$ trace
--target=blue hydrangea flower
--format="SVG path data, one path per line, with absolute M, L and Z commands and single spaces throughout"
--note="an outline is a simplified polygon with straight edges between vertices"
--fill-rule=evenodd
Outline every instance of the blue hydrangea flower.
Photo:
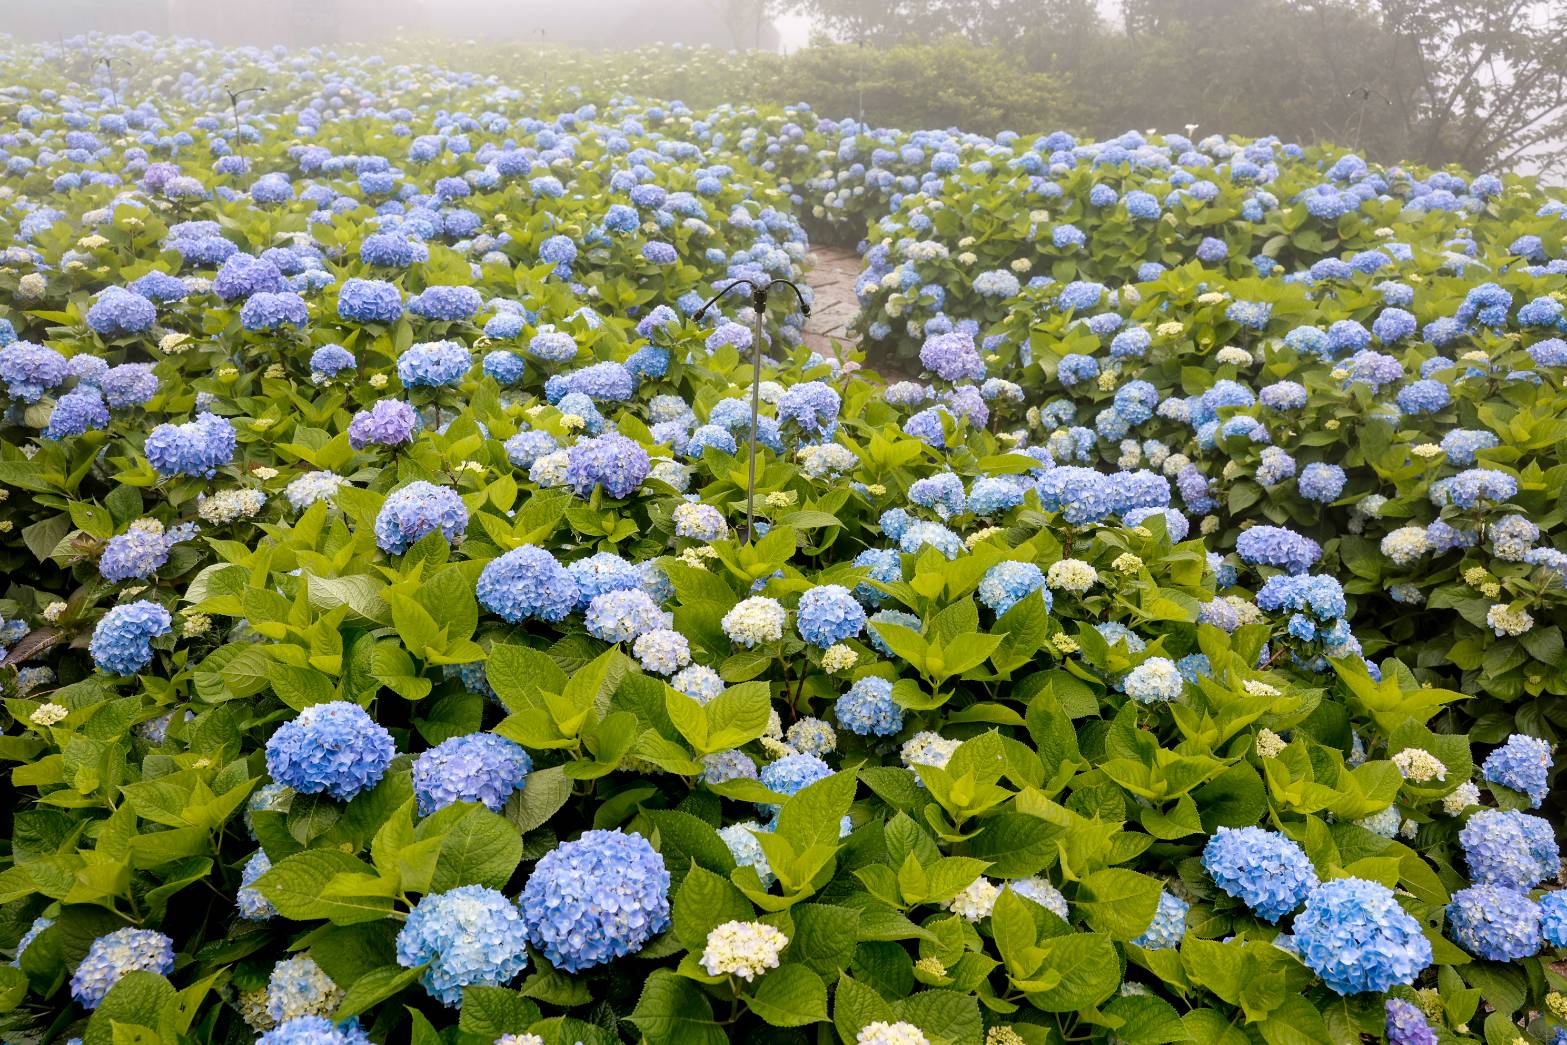
M 271 868 L 271 862 L 264 850 L 258 849 L 249 859 L 242 870 L 241 885 L 235 896 L 237 908 L 242 918 L 258 921 L 276 917 L 278 913 L 276 909 L 266 897 L 254 888 L 254 882 L 263 874 Z
M 1322 550 L 1318 543 L 1288 528 L 1259 524 L 1243 531 L 1236 540 L 1236 554 L 1247 564 L 1273 566 L 1293 574 L 1302 574 L 1321 558 Z
M 1205 845 L 1202 857 L 1203 867 L 1221 890 L 1245 903 L 1261 918 L 1273 922 L 1296 909 L 1318 885 L 1317 875 L 1305 853 L 1298 844 L 1280 834 L 1249 825 L 1239 829 L 1220 827 Z
M 1329 988 L 1342 995 L 1385 991 L 1395 985 L 1412 983 L 1433 960 L 1433 951 L 1418 922 L 1400 907 L 1392 891 L 1381 884 L 1357 878 L 1341 878 L 1320 885 L 1307 900 L 1305 908 L 1294 920 L 1294 948 L 1301 959 Z
M 79 386 L 55 401 L 44 434 L 47 439 L 56 440 L 77 436 L 91 430 L 101 430 L 110 423 L 110 413 L 98 391 L 89 386 Z
M 1548 775 L 1551 765 L 1550 745 L 1544 740 L 1524 734 L 1512 734 L 1502 746 L 1494 750 L 1483 763 L 1482 771 L 1486 780 L 1529 795 L 1531 808 L 1539 808 L 1548 793 Z
M 1538 901 L 1542 938 L 1550 945 L 1558 948 L 1567 946 L 1567 891 L 1557 889 L 1547 892 Z
M 1513 810 L 1482 809 L 1469 818 L 1458 835 L 1472 878 L 1475 882 L 1499 884 L 1527 891 L 1542 882 L 1556 877 L 1560 869 L 1560 854 L 1554 831 L 1545 819 Z
M 852 733 L 862 736 L 891 736 L 900 731 L 904 723 L 904 711 L 892 698 L 892 684 L 889 680 L 874 676 L 866 676 L 856 681 L 849 690 L 835 701 L 834 712 L 840 726 Z
M 836 391 L 824 382 L 810 381 L 795 384 L 786 389 L 776 402 L 779 422 L 791 422 L 807 435 L 819 435 L 829 433 L 835 427 L 842 399 Z
M 464 885 L 445 892 L 424 895 L 417 903 L 396 937 L 396 959 L 405 969 L 429 964 L 419 980 L 431 996 L 450 1007 L 461 1005 L 463 988 L 470 985 L 505 986 L 526 968 L 528 930 L 516 905 L 496 890 L 478 885 Z
M 452 385 L 462 380 L 472 365 L 471 355 L 466 347 L 453 341 L 415 343 L 399 356 L 397 363 L 397 375 L 405 387 L 439 387 Z
M 1155 915 L 1149 927 L 1130 942 L 1146 949 L 1155 950 L 1176 948 L 1185 935 L 1186 919 L 1190 904 L 1166 890 L 1161 891 Z
M 638 951 L 670 923 L 669 876 L 662 857 L 640 834 L 595 829 L 557 847 L 540 860 L 525 886 L 520 901 L 529 939 L 558 970 L 575 973 Z
M 632 642 L 644 633 L 671 627 L 674 620 L 671 615 L 659 609 L 657 605 L 643 590 L 613 590 L 594 597 L 587 607 L 585 623 L 589 633 L 605 642 Z
M 648 454 L 638 443 L 616 432 L 581 441 L 569 449 L 565 483 L 580 497 L 590 497 L 595 486 L 602 486 L 608 496 L 618 499 L 630 496 L 648 476 L 651 466 Z
M 482 298 L 478 290 L 469 286 L 436 285 L 427 287 L 424 291 L 410 299 L 407 304 L 408 311 L 421 317 L 441 321 L 457 321 L 471 319 L 482 308 Z
M 71 978 L 70 988 L 72 997 L 89 1010 L 97 1008 L 114 985 L 128 972 L 145 971 L 165 975 L 173 971 L 175 959 L 173 943 L 168 936 L 154 930 L 124 928 L 96 938 Z
M 259 292 L 246 299 L 240 313 L 241 322 L 245 330 L 254 333 L 274 332 L 286 327 L 303 328 L 309 323 L 308 308 L 303 298 L 295 292 Z
M 357 412 L 350 421 L 348 432 L 351 447 L 357 451 L 372 445 L 395 447 L 412 441 L 419 424 L 419 415 L 412 405 L 401 400 L 386 399 L 375 402 L 370 409 Z
M 404 309 L 401 293 L 395 285 L 384 281 L 353 278 L 345 281 L 339 292 L 338 307 L 339 317 L 350 322 L 373 322 L 387 324 L 394 323 L 402 317 Z
M 156 308 L 150 300 L 135 291 L 119 287 L 110 287 L 100 293 L 86 315 L 87 325 L 104 339 L 114 339 L 146 333 L 156 321 Z
M 1396 998 L 1390 998 L 1385 1001 L 1385 1028 L 1388 1045 L 1438 1045 L 1438 1040 L 1419 1009 L 1410 1002 Z
M 1505 886 L 1481 883 L 1454 893 L 1446 909 L 1449 932 L 1454 942 L 1476 956 L 1491 961 L 1508 962 L 1532 956 L 1538 952 L 1542 944 L 1539 907 L 1525 892 Z
M 356 1019 L 340 1024 L 333 1024 L 328 1018 L 318 1015 L 304 1015 L 285 1021 L 262 1034 L 256 1041 L 256 1045 L 371 1045 L 369 1036 L 359 1025 Z
M 148 400 L 158 394 L 158 377 L 152 370 L 150 363 L 122 363 L 116 367 L 110 367 L 99 376 L 99 389 L 103 394 L 103 400 L 113 410 L 126 410 L 136 406 L 146 406 Z
M 840 585 L 831 584 L 814 587 L 801 596 L 797 612 L 797 628 L 802 638 L 823 649 L 857 635 L 862 631 L 866 621 L 865 611 L 850 591 Z
M 542 431 L 531 430 L 518 433 L 507 440 L 504 445 L 508 460 L 517 468 L 529 469 L 540 458 L 557 451 L 560 447 L 552 435 Z
M 237 435 L 229 420 L 204 411 L 194 421 L 181 424 L 160 424 L 149 433 L 144 443 L 144 452 L 153 468 L 162 476 L 184 475 L 211 478 L 216 475 L 216 470 L 231 461 L 237 446 Z
M 316 349 L 310 357 L 309 366 L 313 380 L 321 381 L 333 379 L 343 372 L 354 369 L 357 365 L 356 359 L 351 352 L 337 344 L 329 344 Z
M 1297 487 L 1302 496 L 1310 500 L 1322 503 L 1328 503 L 1338 498 L 1342 492 L 1346 481 L 1346 474 L 1342 468 L 1336 465 L 1315 462 L 1307 465 L 1300 471 L 1297 481 Z
M 412 772 L 413 786 L 420 814 L 427 816 L 458 801 L 478 802 L 498 813 L 512 793 L 522 788 L 532 767 L 531 758 L 521 746 L 510 740 L 492 733 L 481 732 L 451 738 L 424 752 L 415 760 Z
M 154 659 L 150 641 L 171 632 L 172 618 L 168 610 L 151 601 L 140 600 L 111 608 L 95 626 L 88 650 L 99 670 L 124 676 L 135 675 Z
M 977 593 L 980 601 L 994 611 L 999 618 L 1034 591 L 1040 591 L 1044 594 L 1047 610 L 1052 606 L 1052 595 L 1045 586 L 1045 576 L 1038 566 L 1032 563 L 1008 560 L 997 564 L 988 570 L 978 586 Z
M 1259 608 L 1270 613 L 1290 611 L 1308 613 L 1319 620 L 1328 621 L 1343 617 L 1347 610 L 1345 595 L 1339 582 L 1331 576 L 1303 574 L 1274 576 L 1268 579 L 1257 593 L 1256 602 Z
M 188 524 L 165 531 L 158 531 L 134 526 L 125 533 L 109 538 L 99 559 L 99 573 L 105 579 L 116 583 L 133 578 L 146 579 L 167 562 L 170 549 L 177 543 L 194 536 L 195 528 Z
M 562 620 L 578 606 L 580 593 L 579 586 L 573 575 L 546 550 L 533 545 L 523 545 L 492 560 L 485 565 L 476 584 L 477 599 L 484 608 L 513 623 L 533 618 L 552 622 Z
M 272 779 L 303 794 L 325 793 L 342 802 L 378 784 L 397 752 L 391 734 L 357 705 L 343 700 L 307 706 L 295 719 L 280 726 L 266 744 L 266 764 Z
M 22 402 L 36 402 L 48 391 L 64 383 L 69 375 L 68 365 L 64 357 L 54 350 L 25 341 L 14 341 L 0 348 L 0 379 L 6 382 L 8 395 Z
M 428 534 L 440 531 L 450 543 L 458 541 L 465 531 L 468 521 L 468 510 L 456 491 L 421 480 L 416 480 L 392 492 L 387 498 L 378 514 L 374 527 L 378 545 L 388 554 L 401 554 Z

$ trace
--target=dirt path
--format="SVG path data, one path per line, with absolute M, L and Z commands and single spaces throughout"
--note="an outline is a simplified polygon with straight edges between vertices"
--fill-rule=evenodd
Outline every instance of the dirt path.
M 830 355 L 835 339 L 852 349 L 855 345 L 848 328 L 859 309 L 854 287 L 862 266 L 860 257 L 852 250 L 822 246 L 811 250 L 813 266 L 809 279 L 814 295 L 813 311 L 804 328 L 805 342 L 811 349 Z

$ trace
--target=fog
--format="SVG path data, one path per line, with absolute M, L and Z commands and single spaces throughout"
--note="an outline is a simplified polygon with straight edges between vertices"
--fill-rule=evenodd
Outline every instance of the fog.
M 0 29 L 25 39 L 48 40 L 91 30 L 110 33 L 141 31 L 209 39 L 223 46 L 368 42 L 404 34 L 433 34 L 461 39 L 545 41 L 592 47 L 623 47 L 654 43 L 679 43 L 789 51 L 807 45 L 812 20 L 798 13 L 771 11 L 777 6 L 712 0 L 580 0 L 567 4 L 537 0 L 57 0 L 3 0 L 0 4 Z M 758 20 L 756 12 L 765 6 L 770 12 Z

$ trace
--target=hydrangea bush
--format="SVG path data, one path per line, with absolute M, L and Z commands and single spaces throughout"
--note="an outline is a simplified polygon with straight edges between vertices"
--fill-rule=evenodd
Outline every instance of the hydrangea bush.
M 0 1035 L 17 1042 L 785 1043 L 1548 1042 L 1567 1040 L 1567 939 L 1554 748 L 1564 721 L 1563 389 L 1563 201 L 1527 179 L 1371 166 L 1341 149 L 1210 137 L 905 133 L 788 112 L 631 98 L 607 80 L 564 89 L 365 55 L 235 51 L 137 36 L 8 49 L 0 105 L 1 552 L 10 574 L 0 607 L 0 755 L 10 776 L 0 869 Z M 803 348 L 800 312 L 769 315 L 758 347 L 743 296 L 693 317 L 729 278 L 806 277 L 806 225 L 865 237 L 860 329 L 900 374 Z M 752 347 L 763 354 L 753 533 L 746 526 Z M 94 59 L 107 51 L 135 62 L 134 82 Z M 224 83 L 268 85 L 230 110 Z

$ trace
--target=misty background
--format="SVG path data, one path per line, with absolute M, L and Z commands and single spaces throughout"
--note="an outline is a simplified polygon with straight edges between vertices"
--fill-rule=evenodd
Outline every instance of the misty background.
M 643 50 L 625 58 L 625 89 L 698 105 L 808 103 L 823 116 L 855 116 L 876 125 L 1035 133 L 1061 128 L 1104 137 L 1129 129 L 1180 130 L 1337 143 L 1382 161 L 1459 166 L 1473 173 L 1519 170 L 1560 180 L 1567 158 L 1567 0 L 568 0 L 0 0 L 0 29 L 23 39 L 50 41 L 92 30 L 109 33 L 142 31 L 210 40 L 219 46 L 369 46 L 401 61 L 425 60 L 516 79 L 570 76 L 568 55 Z M 738 55 L 732 76 L 681 76 L 679 52 L 647 53 L 650 44 L 718 47 Z

